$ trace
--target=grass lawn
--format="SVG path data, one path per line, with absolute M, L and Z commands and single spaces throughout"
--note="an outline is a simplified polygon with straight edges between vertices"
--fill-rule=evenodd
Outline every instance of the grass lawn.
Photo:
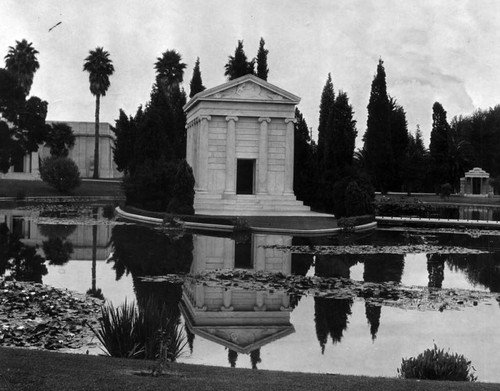
M 159 377 L 145 376 L 153 363 L 149 361 L 71 354 L 65 354 L 34 350 L 9 348 L 0 348 L 0 390 L 63 390 L 67 391 L 78 390 L 173 390 L 271 390 L 275 391 L 308 390 L 368 390 L 373 391 L 418 390 L 499 390 L 500 384 L 402 380 L 398 379 L 332 375 L 320 375 L 244 369 L 221 368 L 205 366 L 174 364 L 169 368 L 167 373 Z
M 62 194 L 42 181 L 4 179 L 0 178 L 0 197 L 13 197 L 17 198 L 32 197 L 70 196 L 79 197 L 106 196 L 106 197 L 115 196 L 122 196 L 121 181 L 93 180 L 84 180 L 80 186 L 68 194 Z

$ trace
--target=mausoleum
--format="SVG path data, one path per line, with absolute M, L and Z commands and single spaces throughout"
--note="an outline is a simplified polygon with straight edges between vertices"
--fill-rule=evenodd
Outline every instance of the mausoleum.
M 460 194 L 466 196 L 483 196 L 485 197 L 493 195 L 493 191 L 492 187 L 489 182 L 490 176 L 487 172 L 478 167 L 476 167 L 465 173 L 464 177 L 460 179 Z
M 293 189 L 294 139 L 295 106 L 299 103 L 300 98 L 253 75 L 247 75 L 196 94 L 184 107 L 187 118 L 187 142 L 186 159 L 193 169 L 195 180 L 195 197 L 194 206 L 196 214 L 221 215 L 296 215 L 311 213 L 309 208 L 295 198 Z

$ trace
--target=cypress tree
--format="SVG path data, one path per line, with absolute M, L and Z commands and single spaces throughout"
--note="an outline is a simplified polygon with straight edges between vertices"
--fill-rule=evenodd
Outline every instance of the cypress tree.
M 232 80 L 238 78 L 247 74 L 254 74 L 254 67 L 255 59 L 248 61 L 245 53 L 243 47 L 243 41 L 239 40 L 234 56 L 229 56 L 228 62 L 225 66 L 225 71 L 224 75 L 228 77 L 228 80 Z
M 200 67 L 200 62 L 199 57 L 198 57 L 194 66 L 192 78 L 190 82 L 190 92 L 189 97 L 191 98 L 198 93 L 206 89 L 202 82 Z
M 267 61 L 267 56 L 269 52 L 268 50 L 264 48 L 265 42 L 263 38 L 261 37 L 260 41 L 259 48 L 256 59 L 257 61 L 257 77 L 258 77 L 266 81 L 267 81 L 269 71 Z
M 406 114 L 402 106 L 399 105 L 395 99 L 391 98 L 389 102 L 391 107 L 390 118 L 391 144 L 392 155 L 394 159 L 393 172 L 392 190 L 401 191 L 403 184 L 403 167 L 405 163 L 406 150 L 408 145 L 408 134 Z
M 314 155 L 314 144 L 313 144 L 309 134 L 309 129 L 305 119 L 299 109 L 295 108 L 295 116 L 296 122 L 294 126 L 294 192 L 298 199 L 303 201 L 306 205 L 311 205 L 312 199 L 315 193 L 315 179 L 316 171 Z
M 363 137 L 364 143 L 364 152 L 366 168 L 369 175 L 376 188 L 387 193 L 392 177 L 393 157 L 391 147 L 390 116 L 390 105 L 386 85 L 386 75 L 382 60 L 380 58 L 377 68 L 377 73 L 373 79 L 368 107 L 367 129 Z
M 355 140 L 357 135 L 356 122 L 353 118 L 354 113 L 349 101 L 347 94 L 340 90 L 335 100 L 334 109 L 331 114 L 332 132 L 332 137 L 327 139 L 330 146 L 326 148 L 332 151 L 332 169 L 335 170 L 336 176 L 340 177 L 345 168 L 352 165 L 355 144 Z
M 433 106 L 433 120 L 429 146 L 431 162 L 431 173 L 435 190 L 438 190 L 440 185 L 444 184 L 446 182 L 448 169 L 447 164 L 448 140 L 450 128 L 446 118 L 447 114 L 443 107 L 439 102 L 435 102 Z
M 325 163 L 324 159 L 325 153 L 325 147 L 329 125 L 329 121 L 331 120 L 331 113 L 332 113 L 335 101 L 335 97 L 331 74 L 329 73 L 324 87 L 322 92 L 320 106 L 320 111 L 318 129 L 318 151 L 317 155 L 318 163 L 318 167 L 321 171 L 325 169 Z

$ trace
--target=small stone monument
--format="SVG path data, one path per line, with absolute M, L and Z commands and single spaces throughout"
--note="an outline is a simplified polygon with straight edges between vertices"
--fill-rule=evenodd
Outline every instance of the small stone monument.
M 464 177 L 460 179 L 460 195 L 464 196 L 468 196 L 489 197 L 493 196 L 493 191 L 492 187 L 489 182 L 490 176 L 487 172 L 478 167 L 476 167 L 465 173 Z

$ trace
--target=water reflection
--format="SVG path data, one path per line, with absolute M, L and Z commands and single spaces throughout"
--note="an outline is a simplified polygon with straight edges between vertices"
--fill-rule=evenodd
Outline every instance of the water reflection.
M 235 287 L 211 286 L 205 283 L 189 281 L 184 283 L 181 307 L 189 332 L 216 343 L 227 349 L 227 360 L 231 367 L 235 367 L 239 354 L 249 354 L 253 369 L 261 362 L 260 350 L 261 347 L 295 332 L 290 320 L 291 304 L 290 295 L 281 290 L 251 290 Z M 190 270 L 191 275 L 219 269 L 243 269 L 254 272 L 291 273 L 291 253 L 265 247 L 275 245 L 291 245 L 293 237 L 282 235 L 268 235 L 252 234 L 244 242 L 227 237 L 215 237 L 199 235 L 193 235 L 193 260 Z
M 178 321 L 184 323 L 189 350 L 182 361 L 203 364 L 299 371 L 348 373 L 378 376 L 393 376 L 403 356 L 415 355 L 434 343 L 463 353 L 474 362 L 481 380 L 500 381 L 496 370 L 500 357 L 495 347 L 499 339 L 500 310 L 496 302 L 458 311 L 407 311 L 347 297 L 333 299 L 292 295 L 281 289 L 252 290 L 218 284 L 200 283 L 187 279 L 185 283 L 143 282 L 140 277 L 173 274 L 196 274 L 218 269 L 276 273 L 316 277 L 338 277 L 376 284 L 392 281 L 398 284 L 433 288 L 462 288 L 500 292 L 500 236 L 482 234 L 379 230 L 370 234 L 341 236 L 328 238 L 294 238 L 290 236 L 251 234 L 232 236 L 221 234 L 210 235 L 177 231 L 170 232 L 138 225 L 112 225 L 104 218 L 105 210 L 99 207 L 86 210 L 87 221 L 81 223 L 73 216 L 41 213 L 38 220 L 21 210 L 0 211 L 0 275 L 9 274 L 22 278 L 52 283 L 58 278 L 58 286 L 81 291 L 102 291 L 115 305 L 122 303 L 126 294 L 140 306 L 150 299 L 161 305 L 166 304 Z M 357 245 L 396 246 L 415 244 L 427 244 L 464 247 L 486 250 L 489 254 L 398 254 L 312 255 L 317 246 Z M 310 247 L 311 254 L 278 250 L 272 245 Z M 126 281 L 126 289 L 112 288 Z M 50 273 L 45 274 L 43 264 Z

